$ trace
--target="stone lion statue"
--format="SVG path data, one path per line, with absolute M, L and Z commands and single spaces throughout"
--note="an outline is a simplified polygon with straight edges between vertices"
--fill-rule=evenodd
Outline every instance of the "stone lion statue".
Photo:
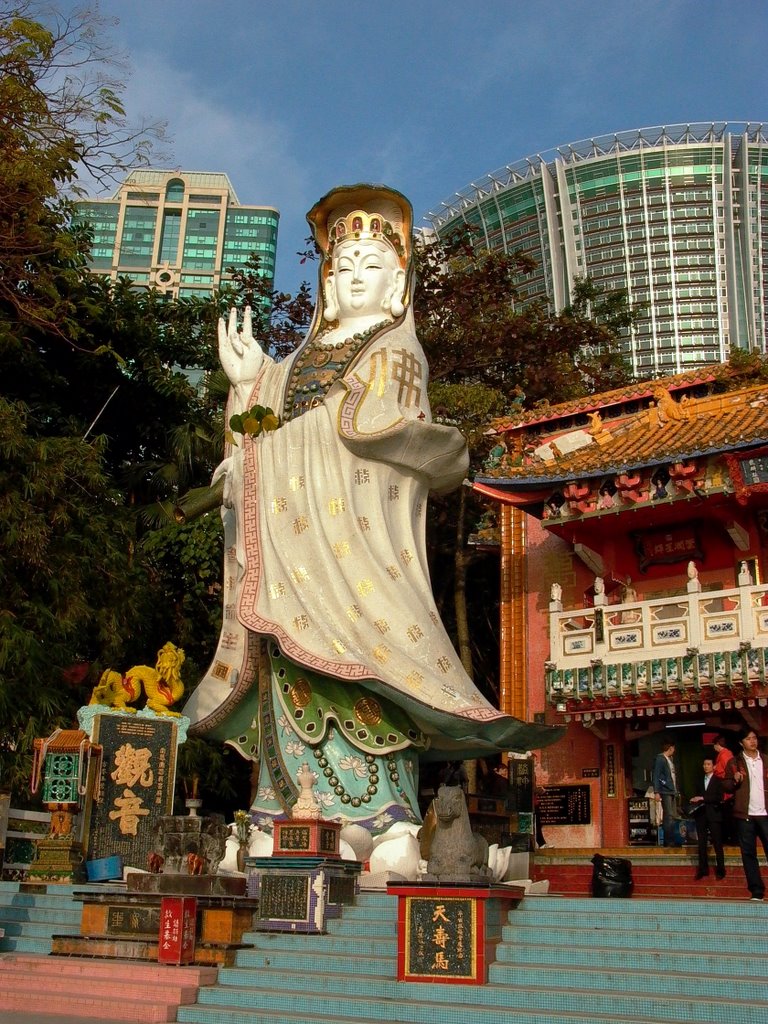
M 179 713 L 169 709 L 183 696 L 184 688 L 180 674 L 181 666 L 186 658 L 183 650 L 168 642 L 159 650 L 155 668 L 144 665 L 133 666 L 123 675 L 109 668 L 103 673 L 90 698 L 89 705 L 103 705 L 134 714 L 137 708 L 129 706 L 139 700 L 143 692 L 147 698 L 145 706 L 158 714 L 179 717 Z
M 488 844 L 484 837 L 472 831 L 467 810 L 465 794 L 460 786 L 448 786 L 442 785 L 431 806 L 430 815 L 433 814 L 434 829 L 429 846 L 427 874 L 423 876 L 423 881 L 454 882 L 487 880 L 490 876 L 488 869 Z

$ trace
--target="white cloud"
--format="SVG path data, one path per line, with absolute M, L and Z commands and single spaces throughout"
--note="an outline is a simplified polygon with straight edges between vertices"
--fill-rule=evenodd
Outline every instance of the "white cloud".
M 236 110 L 220 96 L 206 95 L 200 90 L 204 80 L 190 71 L 179 70 L 163 63 L 159 55 L 145 52 L 132 55 L 133 73 L 126 85 L 124 98 L 129 115 L 167 120 L 172 160 L 170 165 L 189 170 L 226 171 L 242 203 L 290 204 L 306 190 L 305 171 L 292 154 L 297 148 L 288 130 L 276 120 L 265 116 L 253 103 L 246 114 Z

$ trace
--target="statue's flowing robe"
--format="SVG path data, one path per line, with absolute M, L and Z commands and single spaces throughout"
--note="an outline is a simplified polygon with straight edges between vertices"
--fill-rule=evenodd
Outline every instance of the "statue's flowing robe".
M 233 458 L 234 508 L 225 511 L 227 558 L 224 625 L 216 658 L 184 710 L 200 727 L 234 743 L 261 763 L 256 812 L 276 814 L 296 796 L 295 769 L 314 756 L 326 816 L 365 820 L 381 813 L 418 819 L 416 752 L 463 757 L 536 746 L 536 729 L 500 713 L 479 692 L 465 672 L 438 615 L 430 585 L 425 546 L 426 503 L 429 490 L 450 490 L 462 482 L 468 465 L 465 441 L 456 428 L 433 423 L 427 397 L 427 365 L 409 313 L 400 321 L 329 355 L 313 338 L 280 365 L 266 359 L 250 399 L 279 412 L 284 421 L 277 430 L 246 439 Z M 255 638 L 269 638 L 261 650 Z

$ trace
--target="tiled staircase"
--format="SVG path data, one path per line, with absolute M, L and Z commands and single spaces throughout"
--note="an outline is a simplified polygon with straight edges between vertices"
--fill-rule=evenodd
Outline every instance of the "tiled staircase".
M 605 857 L 617 857 L 631 860 L 635 898 L 661 897 L 743 901 L 748 895 L 740 855 L 736 847 L 726 847 L 726 878 L 718 881 L 714 876 L 714 858 L 710 854 L 710 876 L 696 881 L 697 853 L 695 845 L 677 849 L 668 849 L 656 847 L 634 847 L 600 851 Z M 548 848 L 536 852 L 531 869 L 533 880 L 548 880 L 550 893 L 571 896 L 590 896 L 591 890 L 593 849 Z
M 255 948 L 238 951 L 235 967 L 220 969 L 216 984 L 214 968 L 163 967 L 132 962 L 46 956 L 51 934 L 77 930 L 80 904 L 71 900 L 71 887 L 49 886 L 47 892 L 22 892 L 13 882 L 0 886 L 0 925 L 15 932 L 0 941 L 0 1017 L 37 1024 L 41 1014 L 70 1015 L 100 1021 L 175 1021 L 191 1024 L 378 1024 L 498 1024 L 511 1019 L 517 1024 L 763 1024 L 768 1018 L 768 903 L 681 899 L 594 899 L 590 897 L 527 897 L 511 912 L 486 986 L 397 983 L 396 978 L 396 899 L 384 894 L 365 893 L 340 919 L 330 920 L 328 936 L 250 932 L 243 938 Z M 26 938 L 27 927 L 47 932 Z
M 179 1004 L 194 1002 L 201 985 L 211 984 L 216 976 L 216 969 L 209 967 L 171 967 L 132 961 L 112 961 L 83 958 L 44 957 L 26 954 L 7 954 L 0 957 L 0 1022 L 5 1012 L 29 1015 L 30 1024 L 38 1021 L 41 1014 L 89 1019 L 100 1024 L 126 1021 L 135 1024 L 175 1021 Z
M 51 953 L 51 937 L 54 933 L 78 935 L 79 931 L 81 905 L 72 898 L 75 889 L 81 890 L 86 886 L 58 885 L 27 885 L 17 882 L 0 881 L 0 927 L 5 932 L 0 941 L 0 954 L 8 952 L 46 954 Z
M 0 1022 L 10 1016 L 37 1024 L 42 1015 L 88 1018 L 103 1024 L 122 1021 L 143 1022 L 175 1021 L 178 1005 L 195 1001 L 199 987 L 215 981 L 217 969 L 201 967 L 179 968 L 133 962 L 51 957 L 51 935 L 79 934 L 81 904 L 73 899 L 73 892 L 96 888 L 103 892 L 105 887 L 58 885 L 21 885 L 16 882 L 0 882 L 0 924 L 6 935 L 0 939 Z
M 511 1019 L 517 1024 L 674 1024 L 764 1024 L 768 1017 L 768 903 L 716 903 L 698 900 L 620 900 L 583 898 L 527 897 L 511 914 L 485 987 L 396 982 L 395 898 L 365 893 L 354 908 L 345 908 L 343 919 L 329 922 L 328 936 L 251 933 L 245 938 L 257 948 L 237 953 L 237 966 L 221 970 L 218 984 L 201 990 L 196 1005 L 179 1007 L 177 1021 L 192 1024 L 372 1024 L 383 1020 L 416 1024 L 496 1024 Z

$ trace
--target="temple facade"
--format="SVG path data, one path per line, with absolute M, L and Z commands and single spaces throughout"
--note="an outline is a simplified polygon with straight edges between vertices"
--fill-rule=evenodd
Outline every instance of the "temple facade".
M 500 527 L 502 587 L 502 708 L 509 713 L 567 725 L 566 738 L 540 754 L 539 781 L 552 795 L 546 839 L 558 847 L 615 846 L 656 841 L 636 812 L 651 783 L 653 762 L 664 737 L 674 740 L 683 807 L 700 782 L 701 762 L 718 732 L 737 750 L 736 732 L 747 724 L 763 735 L 768 731 L 768 452 L 768 386 L 733 366 L 722 366 L 651 381 L 555 406 L 542 405 L 496 424 L 498 442 L 474 488 L 496 508 Z

